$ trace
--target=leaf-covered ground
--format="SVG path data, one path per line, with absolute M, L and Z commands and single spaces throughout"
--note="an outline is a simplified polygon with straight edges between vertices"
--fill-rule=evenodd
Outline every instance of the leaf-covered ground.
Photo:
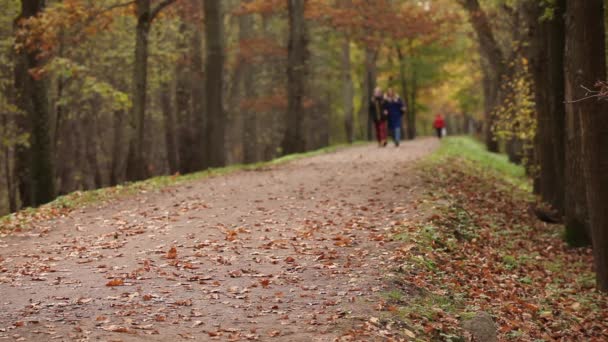
M 436 140 L 427 139 L 405 144 L 400 148 L 355 147 L 280 164 L 275 163 L 239 170 L 217 170 L 214 177 L 165 178 L 123 189 L 105 190 L 98 194 L 73 195 L 41 210 L 16 215 L 8 220 L 0 237 L 0 340 L 35 341 L 164 341 L 168 340 L 273 341 L 465 341 L 469 338 L 460 324 L 479 310 L 490 313 L 497 323 L 501 340 L 526 341 L 607 341 L 608 301 L 595 291 L 589 249 L 569 249 L 561 239 L 562 227 L 539 223 L 529 212 L 529 186 L 522 169 L 506 162 L 504 157 L 487 153 L 471 139 L 455 138 L 446 140 L 436 154 L 430 154 L 437 146 Z
M 420 340 L 455 341 L 464 340 L 466 336 L 460 324 L 479 310 L 492 314 L 499 328 L 499 340 L 520 341 L 608 341 L 608 299 L 595 290 L 591 251 L 587 249 L 569 249 L 562 239 L 563 226 L 540 223 L 529 210 L 531 199 L 528 185 L 522 170 L 508 163 L 504 157 L 486 153 L 481 146 L 469 139 L 456 138 L 446 141 L 439 152 L 419 169 L 426 183 L 427 196 L 419 202 L 418 207 L 429 215 L 423 220 L 403 221 L 403 230 L 393 238 L 403 241 L 395 256 L 401 264 L 394 272 L 392 290 L 386 293 L 385 318 L 387 322 L 399 322 L 409 328 Z
M 100 204 L 93 197 L 84 207 L 69 201 L 80 201 L 75 194 L 42 210 L 12 216 L 0 238 L 0 339 L 27 341 L 120 341 L 215 340 L 332 341 L 336 339 L 382 340 L 403 338 L 399 325 L 388 328 L 376 319 L 381 312 L 383 293 L 387 291 L 386 273 L 394 265 L 393 250 L 401 241 L 390 241 L 389 232 L 395 232 L 402 220 L 420 215 L 412 206 L 422 192 L 420 180 L 415 175 L 415 163 L 438 146 L 435 140 L 426 139 L 385 149 L 370 145 L 360 146 L 280 164 L 269 164 L 202 179 L 189 179 L 169 187 L 146 185 L 126 190 L 117 189 L 82 195 L 111 199 Z M 362 325 L 370 335 L 359 338 L 350 332 Z M 171 183 L 166 179 L 151 182 Z

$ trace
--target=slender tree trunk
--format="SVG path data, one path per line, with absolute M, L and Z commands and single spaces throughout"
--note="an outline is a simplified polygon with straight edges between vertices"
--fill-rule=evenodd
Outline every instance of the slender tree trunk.
M 354 89 L 351 72 L 351 56 L 350 39 L 346 38 L 345 37 L 342 48 L 342 68 L 343 88 L 344 114 L 344 124 L 346 136 L 348 143 L 354 143 L 354 105 L 353 101 L 354 93 Z
M 14 185 L 12 165 L 12 159 L 11 146 L 5 145 L 3 150 L 4 164 L 4 173 L 6 186 L 6 190 L 7 200 L 9 212 L 14 212 L 18 210 L 17 205 L 17 198 L 15 189 Z M 8 114 L 0 114 L 2 118 L 2 126 L 4 129 L 4 134 L 10 134 L 10 132 L 7 132 L 9 125 L 9 121 Z
M 85 121 L 83 126 L 85 132 L 88 132 L 85 136 L 85 152 L 90 172 L 89 177 L 92 176 L 93 183 L 91 188 L 99 188 L 103 187 L 103 178 L 98 160 L 98 145 L 97 122 L 97 113 L 88 113 L 84 119 Z M 94 104 L 92 104 L 91 108 L 95 108 Z
M 165 145 L 166 157 L 170 174 L 174 174 L 179 172 L 179 163 L 177 149 L 177 140 L 175 134 L 176 130 L 171 95 L 172 90 L 169 82 L 165 82 L 161 87 L 160 96 L 161 106 L 163 114 L 165 133 Z
M 411 140 L 415 139 L 416 132 L 415 121 L 415 117 L 411 114 L 410 101 L 408 85 L 406 71 L 406 64 L 405 57 L 400 47 L 396 46 L 397 55 L 399 63 L 400 79 L 403 97 L 405 104 L 406 109 L 405 113 L 405 117 L 407 125 L 407 138 Z
M 123 178 L 123 144 L 124 140 L 123 117 L 126 113 L 116 110 L 113 115 L 113 128 L 112 151 L 111 165 L 110 176 L 110 185 L 114 186 L 122 182 Z
M 412 140 L 416 138 L 417 134 L 416 124 L 417 108 L 418 83 L 418 77 L 416 68 L 414 65 L 412 72 L 411 93 L 409 101 L 409 108 L 407 112 L 407 122 L 408 138 Z
M 243 142 L 244 163 L 254 163 L 259 161 L 258 146 L 258 124 L 257 115 L 248 108 L 244 108 L 240 103 L 235 105 L 237 109 L 244 117 Z M 254 97 L 255 93 L 254 89 L 255 85 L 254 73 L 257 74 L 254 66 L 249 62 L 242 64 L 243 70 L 243 76 L 242 80 L 243 84 L 243 99 L 250 99 Z M 252 15 L 243 15 L 239 20 L 239 36 L 241 42 L 246 41 L 253 38 L 254 29 L 252 24 L 254 24 Z M 250 0 L 245 1 L 250 3 Z
M 15 69 L 15 87 L 17 91 L 17 102 L 19 106 L 27 115 L 27 120 L 19 120 L 21 130 L 30 133 L 30 148 L 19 147 L 18 156 L 18 177 L 20 184 L 22 205 L 40 205 L 51 201 L 55 196 L 54 168 L 53 163 L 50 120 L 50 113 L 48 103 L 48 80 L 41 76 L 35 76 L 33 72 L 44 65 L 45 61 L 39 58 L 39 48 L 24 49 L 17 58 Z M 45 1 L 37 0 L 22 0 L 22 11 L 17 21 L 35 16 L 45 8 Z
M 305 151 L 305 145 L 304 132 L 302 132 L 302 126 L 304 119 L 304 108 L 303 104 L 305 93 L 305 80 L 307 72 L 307 61 L 308 55 L 307 46 L 308 42 L 306 24 L 304 15 L 306 2 L 303 0 L 288 0 L 289 32 L 288 55 L 287 76 L 288 80 L 287 85 L 288 102 L 287 115 L 287 127 L 284 137 L 282 146 L 284 154 L 296 153 Z
M 209 148 L 207 141 L 206 143 L 208 119 L 206 107 L 206 85 L 208 80 L 205 70 L 203 47 L 203 25 L 196 23 L 192 38 L 192 60 L 190 81 L 191 87 L 190 91 L 191 103 L 191 109 L 189 120 L 191 126 L 188 127 L 189 133 L 189 139 L 192 143 L 184 148 L 193 150 L 189 152 L 191 157 L 190 168 L 193 171 L 199 171 L 205 168 L 206 161 L 208 157 L 206 148 Z M 217 84 L 218 87 L 223 85 L 223 81 L 222 84 Z M 202 11 L 198 7 L 196 11 Z M 192 146 L 197 146 L 197 148 L 192 148 Z
M 364 73 L 362 79 L 361 107 L 359 113 L 360 136 L 362 139 L 366 139 L 370 141 L 373 139 L 373 124 L 372 119 L 369 114 L 369 104 L 373 95 L 373 91 L 376 86 L 376 58 L 377 54 L 370 47 L 366 47 L 365 52 Z
M 480 52 L 487 66 L 482 68 L 484 78 L 485 124 L 485 137 L 487 149 L 492 152 L 498 152 L 498 144 L 494 136 L 492 129 L 494 121 L 494 111 L 501 103 L 501 81 L 506 72 L 505 61 L 487 16 L 481 7 L 478 0 L 459 0 L 468 13 L 470 21 L 477 35 Z
M 223 77 L 224 56 L 223 45 L 223 19 L 222 15 L 221 2 L 217 1 L 203 1 L 203 5 L 205 21 L 206 49 L 207 56 L 205 66 L 205 80 L 206 106 L 207 124 L 206 135 L 207 167 L 219 167 L 224 166 L 226 162 L 225 147 L 225 114 L 223 108 L 223 90 L 224 86 Z
M 196 144 L 194 139 L 195 133 L 197 130 L 195 125 L 192 100 L 193 101 L 195 76 L 199 74 L 195 71 L 196 60 L 194 62 L 193 52 L 197 44 L 202 45 L 201 41 L 196 42 L 192 37 L 190 45 L 185 37 L 194 33 L 189 33 L 189 26 L 185 23 L 181 23 L 180 30 L 179 40 L 177 48 L 182 52 L 181 60 L 179 60 L 175 71 L 176 75 L 175 98 L 175 112 L 177 131 L 177 135 L 178 169 L 180 173 L 185 174 L 192 172 L 196 169 L 194 165 L 198 155 L 203 159 L 203 153 L 197 153 L 196 149 L 192 148 Z M 196 95 L 201 98 L 205 95 L 201 92 Z M 203 135 L 201 132 L 201 140 Z
M 568 116 L 572 116 L 574 120 L 579 120 L 582 134 L 582 164 L 585 176 L 587 205 L 589 215 L 598 288 L 603 291 L 608 291 L 608 115 L 608 101 L 588 100 L 574 103 L 570 102 L 567 107 Z M 603 0 L 591 0 L 581 1 L 567 0 L 567 19 L 568 23 L 565 65 L 566 99 L 572 101 L 586 97 L 586 92 L 581 86 L 592 87 L 598 80 L 606 78 L 606 62 L 604 14 Z

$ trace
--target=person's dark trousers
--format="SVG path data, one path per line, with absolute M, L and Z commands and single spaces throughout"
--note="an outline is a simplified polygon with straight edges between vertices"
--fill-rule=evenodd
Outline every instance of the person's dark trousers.
M 436 128 L 436 133 L 438 138 L 441 139 L 442 137 L 442 128 Z

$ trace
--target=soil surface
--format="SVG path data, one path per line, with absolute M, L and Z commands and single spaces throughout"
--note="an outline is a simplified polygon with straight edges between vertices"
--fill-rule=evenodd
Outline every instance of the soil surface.
M 39 223 L 26 232 L 11 234 L 0 239 L 0 340 L 35 341 L 148 341 L 214 340 L 329 341 L 349 336 L 347 332 L 378 314 L 375 307 L 382 297 L 383 285 L 391 268 L 392 242 L 385 237 L 401 220 L 417 215 L 412 203 L 425 190 L 411 169 L 417 160 L 433 151 L 439 144 L 433 139 L 423 139 L 381 149 L 372 145 L 358 146 L 255 171 L 242 171 L 154 191 L 75 211 L 65 217 Z

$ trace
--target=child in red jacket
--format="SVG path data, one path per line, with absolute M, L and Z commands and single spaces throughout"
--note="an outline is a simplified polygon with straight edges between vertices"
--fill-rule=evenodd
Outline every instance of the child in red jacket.
M 438 138 L 441 139 L 443 134 L 443 130 L 445 127 L 445 122 L 441 114 L 437 114 L 434 122 L 433 127 L 435 128 L 436 132 Z

